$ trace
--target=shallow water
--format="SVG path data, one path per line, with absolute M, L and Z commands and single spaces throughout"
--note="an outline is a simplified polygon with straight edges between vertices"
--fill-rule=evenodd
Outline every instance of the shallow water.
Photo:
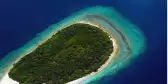
M 113 38 L 117 40 L 117 43 L 119 47 L 118 52 L 115 56 L 113 60 L 111 62 L 104 70 L 97 74 L 93 76 L 90 76 L 89 79 L 85 80 L 81 80 L 81 83 L 85 84 L 86 83 L 92 83 L 96 81 L 97 82 L 102 78 L 106 76 L 111 76 L 115 75 L 118 71 L 119 70 L 127 66 L 130 62 L 132 60 L 137 56 L 144 51 L 145 45 L 145 38 L 143 34 L 135 25 L 131 23 L 126 19 L 119 14 L 114 8 L 108 7 L 104 7 L 99 6 L 95 7 L 92 7 L 84 9 L 78 12 L 73 14 L 67 18 L 66 18 L 60 22 L 52 25 L 50 26 L 44 31 L 40 33 L 34 38 L 22 47 L 10 53 L 6 56 L 0 61 L 0 77 L 2 78 L 7 71 L 11 68 L 13 63 L 18 61 L 20 58 L 34 50 L 37 46 L 49 38 L 59 30 L 63 29 L 64 28 L 69 25 L 70 25 L 79 21 L 85 21 L 90 23 L 94 23 L 98 24 L 106 30 Z
M 115 8 L 124 16 L 129 19 L 132 23 L 137 25 L 144 33 L 147 41 L 147 47 L 145 53 L 138 57 L 126 68 L 122 70 L 114 77 L 109 76 L 105 77 L 101 80 L 100 84 L 166 84 L 166 59 L 167 55 L 166 44 L 167 43 L 166 38 L 166 14 L 167 16 L 166 9 L 166 0 L 126 0 L 128 1 L 120 0 L 75 0 L 71 1 L 63 0 L 47 0 L 49 1 L 41 0 L 14 0 L 0 0 L 0 39 L 1 37 L 0 46 L 0 60 L 7 54 L 13 50 L 15 50 L 23 45 L 30 40 L 35 37 L 36 34 L 42 31 L 52 24 L 58 22 L 64 18 L 77 11 L 83 8 L 98 5 L 107 6 L 111 6 Z

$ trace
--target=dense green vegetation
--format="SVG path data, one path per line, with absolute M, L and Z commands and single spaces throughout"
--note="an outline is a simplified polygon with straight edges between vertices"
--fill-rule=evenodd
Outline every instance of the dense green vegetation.
M 79 24 L 74 24 L 60 31 L 59 31 L 48 40 L 44 43 L 40 45 L 37 49 L 23 57 L 20 61 L 16 63 L 9 73 L 9 77 L 17 81 L 21 84 L 40 84 L 44 83 L 49 84 L 63 84 L 81 77 L 85 76 L 85 75 L 97 70 L 103 64 L 104 64 L 112 52 L 113 48 L 112 43 L 107 34 L 98 28 L 87 24 L 82 24 L 77 23 Z

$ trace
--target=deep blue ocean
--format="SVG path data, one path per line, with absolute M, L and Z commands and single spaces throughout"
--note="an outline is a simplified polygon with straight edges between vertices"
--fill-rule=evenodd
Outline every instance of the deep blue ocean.
M 167 42 L 166 31 L 167 33 L 166 24 L 167 15 L 166 10 L 166 0 L 0 0 L 0 59 L 1 59 L 10 52 L 22 46 L 31 39 L 36 36 L 36 34 L 42 31 L 52 24 L 60 21 L 75 12 L 83 8 L 93 6 L 99 5 L 104 6 L 109 6 L 113 7 L 119 11 L 124 17 L 128 18 L 131 22 L 139 27 L 144 33 L 146 37 L 147 44 L 145 53 L 142 54 L 136 59 L 126 68 L 120 71 L 114 78 L 109 77 L 103 78 L 101 84 L 166 84 L 166 70 L 167 72 L 166 65 Z

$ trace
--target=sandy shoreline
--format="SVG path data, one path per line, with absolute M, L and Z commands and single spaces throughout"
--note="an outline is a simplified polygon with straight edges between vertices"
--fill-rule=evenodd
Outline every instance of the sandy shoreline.
M 89 77 L 94 75 L 100 72 L 109 65 L 109 64 L 112 60 L 114 56 L 115 56 L 118 51 L 118 47 L 117 40 L 113 38 L 113 37 L 108 34 L 110 39 L 113 43 L 113 51 L 109 57 L 109 59 L 96 71 L 98 72 L 93 72 L 83 77 L 73 81 L 66 83 L 69 84 L 78 84 L 82 81 L 87 80 Z M 101 25 L 94 23 L 82 21 L 81 21 L 77 23 L 82 23 L 87 24 L 98 27 L 99 28 L 103 31 L 107 33 L 108 33 Z
M 108 67 L 106 66 L 110 63 L 117 52 L 118 50 L 118 45 L 116 39 L 115 39 L 111 36 L 109 34 L 110 39 L 113 43 L 113 51 L 111 55 L 110 55 L 108 60 L 96 71 L 98 72 L 93 72 L 83 77 L 73 81 L 72 81 L 67 84 L 79 84 L 80 81 L 87 80 L 88 77 L 91 76 L 92 76 L 100 72 L 106 67 Z M 8 74 L 9 70 L 8 70 L 2 79 L 1 81 L 0 79 L 0 84 L 19 84 L 19 83 L 15 81 L 10 78 L 9 78 Z M 90 23 L 85 21 L 80 21 L 76 23 L 82 23 L 87 24 L 98 27 L 99 28 L 105 32 L 108 33 L 103 27 L 98 24 L 94 23 Z M 47 41 L 49 38 L 52 38 L 50 37 L 47 38 L 39 43 L 37 47 L 35 47 L 36 48 L 31 51 L 26 53 L 30 53 L 34 50 L 40 45 Z M 19 58 L 16 62 L 19 60 L 20 60 Z M 73 24 L 75 24 L 74 22 Z

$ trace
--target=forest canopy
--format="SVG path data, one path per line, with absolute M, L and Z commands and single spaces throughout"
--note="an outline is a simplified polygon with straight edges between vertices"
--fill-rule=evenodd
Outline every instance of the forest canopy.
M 79 78 L 84 76 L 92 72 L 98 71 L 96 70 L 107 61 L 109 57 L 113 50 L 112 42 L 109 37 L 107 33 L 94 26 L 93 26 L 86 24 L 78 23 L 69 26 L 59 31 L 49 39 L 45 42 L 37 47 L 34 51 L 28 54 L 22 58 L 16 63 L 13 66 L 9 73 L 9 77 L 16 81 L 17 81 L 21 84 L 63 84 Z

